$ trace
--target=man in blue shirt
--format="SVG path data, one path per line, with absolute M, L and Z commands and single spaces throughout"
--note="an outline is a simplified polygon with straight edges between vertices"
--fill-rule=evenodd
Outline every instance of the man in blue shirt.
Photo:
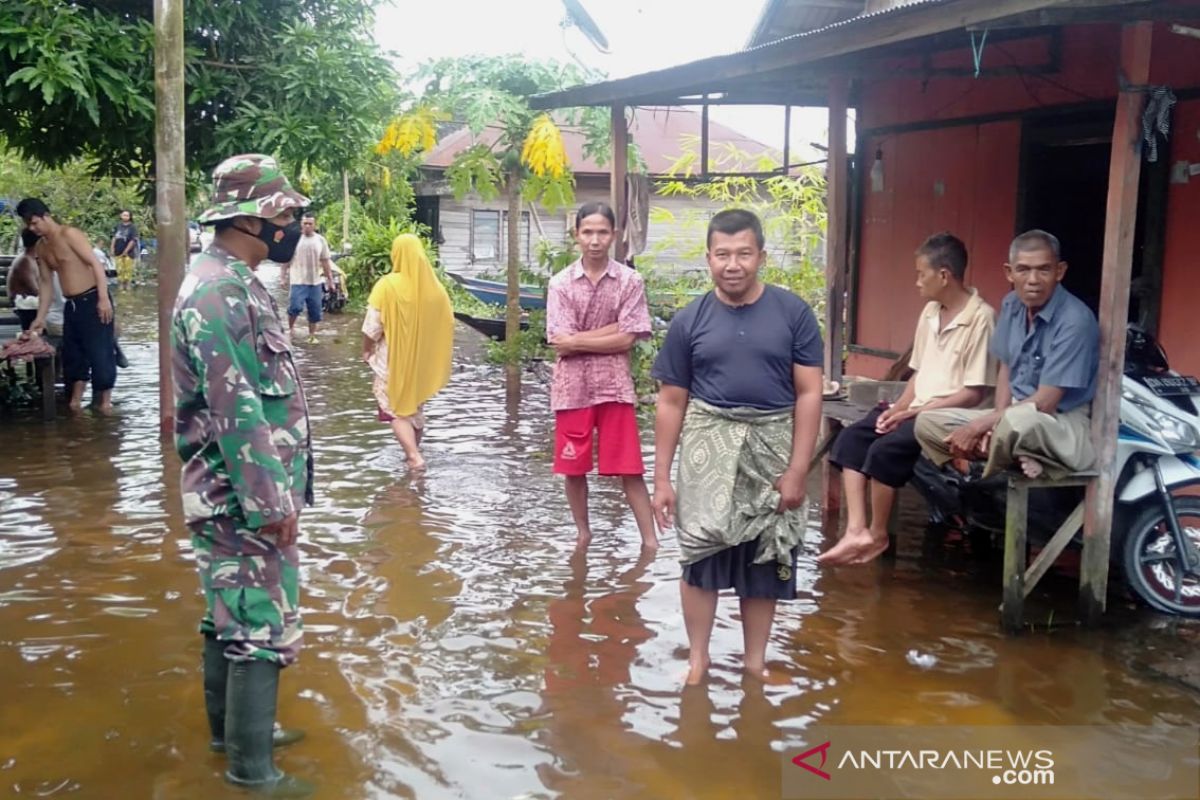
M 1094 460 L 1090 431 L 1090 403 L 1095 393 L 1099 358 L 1099 329 L 1093 312 L 1060 284 L 1067 270 L 1057 238 L 1042 230 L 1031 230 L 1013 239 L 1005 269 L 1013 290 L 1003 300 L 990 348 L 999 363 L 994 410 L 946 409 L 919 414 L 915 432 L 925 454 L 939 467 L 954 458 L 987 459 L 985 477 L 1018 464 L 1026 476 L 1058 477 L 1092 467 Z

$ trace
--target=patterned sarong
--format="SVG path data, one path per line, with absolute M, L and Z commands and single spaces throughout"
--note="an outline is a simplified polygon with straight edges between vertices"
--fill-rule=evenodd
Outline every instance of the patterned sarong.
M 790 463 L 793 434 L 793 410 L 767 411 L 748 408 L 719 408 L 693 398 L 689 402 L 681 437 L 681 450 L 677 478 L 677 529 L 683 565 L 691 564 L 723 550 L 757 538 L 759 542 L 753 563 L 762 564 L 773 560 L 790 567 L 792 560 L 791 552 L 802 539 L 807 515 L 807 500 L 799 507 L 781 514 L 777 511 L 780 495 L 774 485 Z

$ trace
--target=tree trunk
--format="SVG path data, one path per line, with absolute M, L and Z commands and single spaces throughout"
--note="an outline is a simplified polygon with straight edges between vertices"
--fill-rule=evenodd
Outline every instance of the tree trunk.
M 344 204 L 342 224 L 342 252 L 346 252 L 350 237 L 350 217 L 351 213 L 350 202 L 350 196 L 348 176 L 348 171 L 343 169 L 343 198 Z
M 519 241 L 519 226 L 521 205 L 520 180 L 516 174 L 510 173 L 508 181 L 507 263 L 506 322 L 505 330 L 506 340 L 514 348 L 520 331 L 521 311 L 519 301 L 520 258 Z
M 156 0 L 154 7 L 156 123 L 155 160 L 156 182 L 156 253 L 158 317 L 160 426 L 164 434 L 173 428 L 174 398 L 171 370 L 170 328 L 175 298 L 181 282 L 188 255 L 185 185 L 183 34 L 184 0 Z

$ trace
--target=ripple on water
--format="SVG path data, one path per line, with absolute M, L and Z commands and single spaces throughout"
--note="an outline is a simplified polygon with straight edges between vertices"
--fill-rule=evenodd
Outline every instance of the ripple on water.
M 592 482 L 591 509 L 596 538 L 585 559 L 572 555 L 573 527 L 549 459 L 552 424 L 544 381 L 526 374 L 517 399 L 500 371 L 481 362 L 479 338 L 460 329 L 451 384 L 426 406 L 428 473 L 410 476 L 387 428 L 376 421 L 352 313 L 328 319 L 317 345 L 296 344 L 296 358 L 309 398 L 317 456 L 317 503 L 301 515 L 306 650 L 284 681 L 281 717 L 310 731 L 308 741 L 279 755 L 284 768 L 319 780 L 324 794 L 341 797 L 689 797 L 768 796 L 778 792 L 779 752 L 822 724 L 941 722 L 950 724 L 1154 722 L 1196 725 L 1200 708 L 1193 694 L 1127 669 L 1139 646 L 1111 633 L 1006 639 L 995 632 L 998 574 L 951 542 L 918 536 L 921 509 L 906 498 L 898 559 L 859 570 L 819 570 L 813 557 L 824 546 L 815 509 L 798 572 L 798 600 L 781 608 L 771 645 L 772 668 L 790 677 L 789 685 L 763 688 L 743 680 L 738 663 L 742 632 L 736 601 L 721 601 L 714 633 L 712 678 L 706 687 L 679 691 L 686 641 L 679 607 L 677 545 L 668 535 L 657 558 L 642 558 L 620 488 L 609 480 Z M 219 764 L 206 755 L 196 625 L 201 604 L 179 511 L 178 462 L 158 430 L 153 292 L 142 289 L 119 298 L 130 369 L 121 371 L 116 419 L 5 420 L 6 468 L 0 483 L 0 685 L 7 729 L 5 783 L 22 791 L 83 796 L 209 796 L 220 785 Z M 913 669 L 903 655 L 914 648 L 939 658 L 933 670 Z M 1170 631 L 1154 631 L 1155 653 L 1181 651 Z

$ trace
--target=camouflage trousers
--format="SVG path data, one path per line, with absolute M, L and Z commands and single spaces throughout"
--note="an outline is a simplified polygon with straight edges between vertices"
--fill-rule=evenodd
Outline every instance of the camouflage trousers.
M 194 556 L 206 602 L 206 609 L 199 631 L 226 643 L 225 656 L 235 662 L 257 658 L 287 666 L 296 660 L 303 636 L 299 607 L 299 554 L 296 545 L 278 548 L 272 536 L 260 536 L 256 531 L 245 528 L 241 520 L 230 517 L 217 517 L 191 526 Z

